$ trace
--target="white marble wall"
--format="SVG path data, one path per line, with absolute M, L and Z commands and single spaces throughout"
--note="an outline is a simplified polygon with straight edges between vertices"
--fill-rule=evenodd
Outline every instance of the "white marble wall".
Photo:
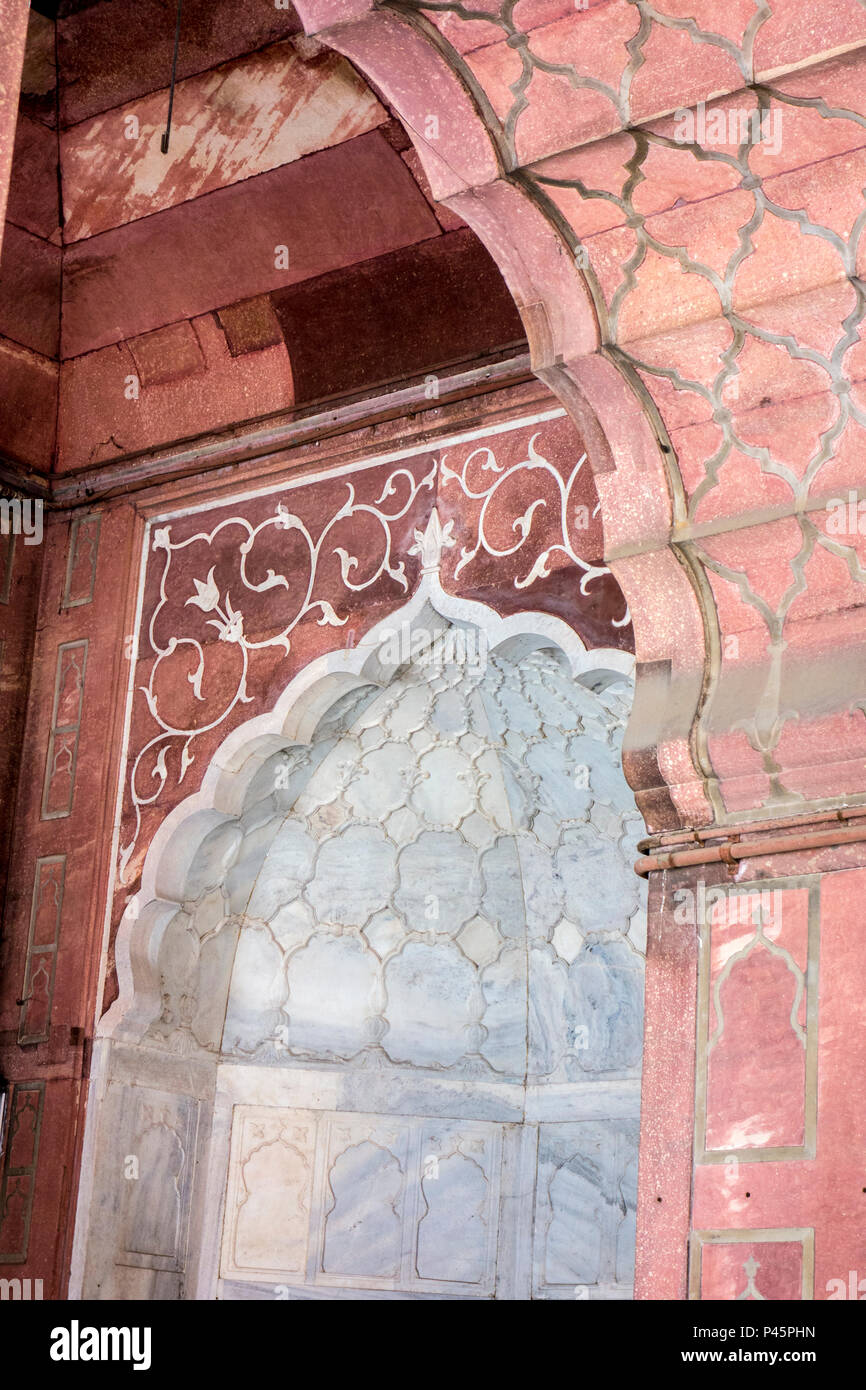
M 476 667 L 415 660 L 384 691 L 372 686 L 342 698 L 309 745 L 276 755 L 256 774 L 241 818 L 212 832 L 193 863 L 180 909 L 165 931 L 159 955 L 163 1006 L 145 1041 L 152 1056 L 213 1058 L 216 1094 L 208 1190 L 226 1195 L 220 1238 L 210 1209 L 191 1241 L 213 1249 L 210 1287 L 206 1268 L 197 1286 L 226 1297 L 629 1298 L 632 1278 L 645 924 L 641 883 L 630 868 L 642 827 L 620 767 L 620 746 L 631 693 L 624 683 L 596 695 L 574 681 L 558 653 L 537 650 L 517 663 L 495 654 Z

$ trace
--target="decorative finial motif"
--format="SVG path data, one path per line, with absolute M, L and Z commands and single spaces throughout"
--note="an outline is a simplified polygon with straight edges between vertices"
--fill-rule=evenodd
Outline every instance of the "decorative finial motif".
M 421 555 L 423 573 L 438 572 L 441 562 L 442 551 L 446 548 L 452 548 L 457 544 L 452 535 L 454 520 L 449 520 L 443 527 L 439 517 L 438 510 L 434 506 L 423 534 L 419 528 L 413 531 L 415 543 L 409 550 L 409 555 Z
M 750 1299 L 766 1301 L 764 1296 L 756 1289 L 755 1278 L 760 1266 L 752 1254 L 742 1265 L 747 1277 L 747 1286 L 737 1297 L 737 1302 Z

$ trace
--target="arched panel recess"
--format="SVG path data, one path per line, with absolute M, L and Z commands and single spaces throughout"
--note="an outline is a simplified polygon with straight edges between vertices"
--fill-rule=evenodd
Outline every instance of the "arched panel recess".
M 371 634 L 361 651 L 339 653 L 296 680 L 277 710 L 235 731 L 198 793 L 176 809 L 148 852 L 141 896 L 128 907 L 118 946 L 122 993 L 100 1025 L 79 1218 L 75 1284 L 89 1297 L 269 1297 L 276 1282 L 304 1297 L 418 1296 L 530 1298 L 629 1298 L 633 1255 L 645 917 L 643 886 L 630 869 L 641 822 L 621 772 L 619 748 L 630 699 L 630 656 L 613 651 L 589 653 L 563 623 L 532 613 L 503 619 L 475 603 L 449 597 L 433 586 Z M 146 1188 L 167 1180 L 176 1199 L 158 1231 L 149 1226 Z M 418 1267 L 394 1269 L 389 1251 L 412 1241 Z M 123 1164 L 144 1154 L 148 1163 L 131 1184 Z M 454 1239 L 455 1212 L 474 1234 L 466 1245 Z M 401 1229 L 387 1238 L 380 1221 L 397 1208 Z M 271 1239 L 279 1201 L 291 1217 Z M 374 1233 L 358 1247 L 350 1235 L 359 1223 Z M 306 1245 L 318 1251 L 315 1270 L 298 1257 Z

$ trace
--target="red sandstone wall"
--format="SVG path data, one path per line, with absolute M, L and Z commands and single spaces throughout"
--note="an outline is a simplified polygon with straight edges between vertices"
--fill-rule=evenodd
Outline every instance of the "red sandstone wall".
M 170 144 L 163 154 L 173 28 L 164 11 L 113 0 L 50 20 L 32 12 L 0 277 L 0 438 L 6 457 L 38 471 L 65 473 L 318 400 L 409 378 L 524 341 L 520 319 L 492 261 L 458 216 L 432 203 L 426 178 L 402 128 L 345 60 L 303 36 L 295 13 L 260 1 L 240 12 L 227 2 L 186 11 Z
M 744 859 L 735 876 L 720 865 L 666 872 L 651 887 L 636 1298 L 738 1299 L 750 1284 L 768 1300 L 851 1298 L 849 1271 L 866 1278 L 866 1108 L 862 1102 L 866 1060 L 862 989 L 866 968 L 865 914 L 866 852 L 857 846 Z M 711 897 L 702 922 L 683 918 L 699 916 L 700 893 Z
M 177 139 L 152 204 L 141 200 L 159 134 L 171 37 L 142 44 L 159 25 L 146 4 L 130 26 L 113 26 L 110 3 L 60 20 L 58 88 L 51 23 L 34 17 L 0 291 L 0 429 L 8 459 L 56 477 L 210 428 L 291 409 L 312 396 L 388 379 L 432 333 L 422 314 L 431 283 L 418 268 L 454 247 L 455 289 L 440 347 L 454 361 L 480 351 L 474 323 L 453 310 L 478 272 L 461 216 L 482 231 L 526 315 L 537 368 L 557 384 L 592 435 L 608 556 L 634 607 L 643 707 L 629 767 L 652 831 L 718 823 L 732 841 L 748 818 L 823 810 L 864 796 L 861 640 L 862 239 L 863 7 L 850 0 L 813 7 L 777 0 L 759 15 L 748 1 L 722 13 L 715 0 L 660 4 L 649 20 L 624 0 L 596 0 L 585 9 L 525 2 L 512 20 L 464 21 L 456 11 L 431 13 L 446 43 L 433 50 L 418 26 L 381 11 L 330 36 L 377 82 L 382 97 L 359 96 L 341 122 L 273 164 L 242 121 L 238 143 L 198 165 Z M 654 883 L 641 1209 L 644 1294 L 685 1296 L 689 1231 L 693 1288 L 734 1297 L 743 1275 L 775 1297 L 798 1288 L 824 1298 L 829 1281 L 863 1265 L 858 1197 L 860 1025 L 856 849 L 769 859 L 767 873 L 787 876 L 776 952 L 760 942 L 727 978 L 724 1030 L 714 1042 L 698 1006 L 731 944 L 712 926 L 701 976 L 695 929 L 671 920 L 667 880 Z M 108 864 L 92 855 L 96 815 L 104 854 L 117 768 L 119 651 L 132 623 L 132 578 L 142 513 L 117 501 L 102 504 L 101 583 L 90 602 L 63 609 L 68 524 L 58 516 L 43 561 L 43 602 L 24 747 L 37 749 L 38 774 L 20 789 L 16 821 L 23 846 L 10 883 L 12 967 L 3 998 L 3 1039 L 18 1035 L 31 921 L 48 956 L 58 928 L 32 909 L 36 860 L 70 859 L 76 906 L 52 1036 L 8 1048 L 19 1081 L 45 1080 L 38 1166 L 39 1258 L 66 1240 L 80 1055 L 73 1027 L 90 1027 L 96 951 Z M 177 99 L 202 147 L 225 131 L 219 108 L 239 70 L 265 94 L 273 54 L 296 24 L 259 0 L 252 43 L 238 40 L 230 6 L 200 8 Z M 730 141 L 676 141 L 674 110 L 711 94 L 720 110 L 781 110 L 790 139 L 742 156 Z M 409 248 L 423 248 L 404 276 L 403 359 L 379 322 L 368 362 L 344 327 L 382 269 L 398 276 Z M 13 1166 L 16 1241 L 32 1187 L 38 1093 L 22 1087 L 22 1144 Z M 492 274 L 482 348 L 506 347 L 520 330 Z M 54 711 L 58 646 L 89 641 L 81 709 L 72 661 L 59 725 Z M 291 88 L 302 113 L 311 70 L 334 77 L 333 58 L 301 40 Z M 417 155 L 391 121 L 387 99 L 414 130 L 427 174 L 452 210 L 432 206 Z M 276 264 L 289 199 L 314 235 L 290 239 L 288 265 Z M 45 789 L 49 746 L 79 756 L 73 803 L 61 763 Z M 337 1 L 303 6 L 310 31 L 347 17 Z M 854 527 L 830 530 L 830 498 L 854 492 Z M 327 329 L 298 346 L 313 283 Z M 64 234 L 51 176 L 58 149 L 64 178 Z M 383 214 L 374 227 L 359 217 L 374 187 Z M 763 1128 L 756 1145 L 735 1138 L 744 1115 Z M 421 135 L 431 112 L 441 120 L 441 143 Z M 788 995 L 799 973 L 808 983 L 795 1011 Z M 14 676 L 20 695 L 26 657 L 22 643 Z M 111 141 L 125 156 L 109 178 Z

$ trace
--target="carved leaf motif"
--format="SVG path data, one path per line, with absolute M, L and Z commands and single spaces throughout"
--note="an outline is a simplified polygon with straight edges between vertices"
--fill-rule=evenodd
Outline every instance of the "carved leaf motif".
M 258 592 L 263 592 L 278 586 L 289 588 L 288 580 L 282 575 L 277 575 L 274 570 L 269 568 L 265 580 L 257 585 L 247 585 Z
M 287 530 L 294 529 L 305 530 L 303 523 L 299 517 L 293 513 L 289 512 L 282 502 L 277 505 L 277 518 L 276 525 L 281 529 Z
M 347 618 L 339 618 L 336 613 L 331 604 L 325 600 L 318 600 L 311 607 L 319 607 L 322 611 L 322 617 L 317 620 L 319 625 L 339 626 L 346 624 Z
M 239 643 L 243 641 L 243 616 L 241 612 L 233 609 L 230 599 L 227 594 L 226 603 L 227 619 L 211 619 L 207 624 L 218 629 L 220 641 Z
M 537 578 L 547 578 L 550 572 L 547 563 L 551 553 L 551 548 L 543 552 L 537 557 L 528 574 L 522 579 L 514 579 L 515 587 L 519 589 L 529 587 Z
M 186 605 L 193 604 L 205 612 L 214 610 L 219 602 L 219 590 L 214 579 L 215 567 L 211 567 L 205 584 L 197 579 L 193 580 L 197 593 L 186 600 Z
M 405 566 L 402 560 L 395 566 L 390 565 L 386 566 L 387 572 L 390 577 L 400 584 L 404 591 L 408 591 L 408 582 L 405 577 Z
M 426 570 L 436 568 L 440 565 L 442 549 L 452 548 L 457 544 L 452 534 L 454 527 L 454 520 L 449 520 L 443 528 L 436 507 L 432 511 L 426 528 L 423 532 L 416 528 L 413 533 L 414 543 L 407 553 L 411 556 L 418 555 L 422 558 L 422 567 Z
M 335 552 L 340 558 L 342 580 L 345 584 L 349 579 L 350 572 L 358 567 L 358 561 L 357 557 L 350 556 L 348 552 L 342 547 L 335 547 Z
M 201 683 L 204 671 L 204 656 L 200 651 L 200 660 L 195 670 L 188 675 L 187 679 L 192 686 L 195 697 L 199 700 L 204 700 L 201 690 Z
M 521 516 L 515 518 L 512 523 L 512 529 L 519 532 L 522 538 L 525 540 L 531 528 L 532 518 L 534 512 L 538 507 L 546 505 L 543 499 L 537 499 L 532 502 Z

